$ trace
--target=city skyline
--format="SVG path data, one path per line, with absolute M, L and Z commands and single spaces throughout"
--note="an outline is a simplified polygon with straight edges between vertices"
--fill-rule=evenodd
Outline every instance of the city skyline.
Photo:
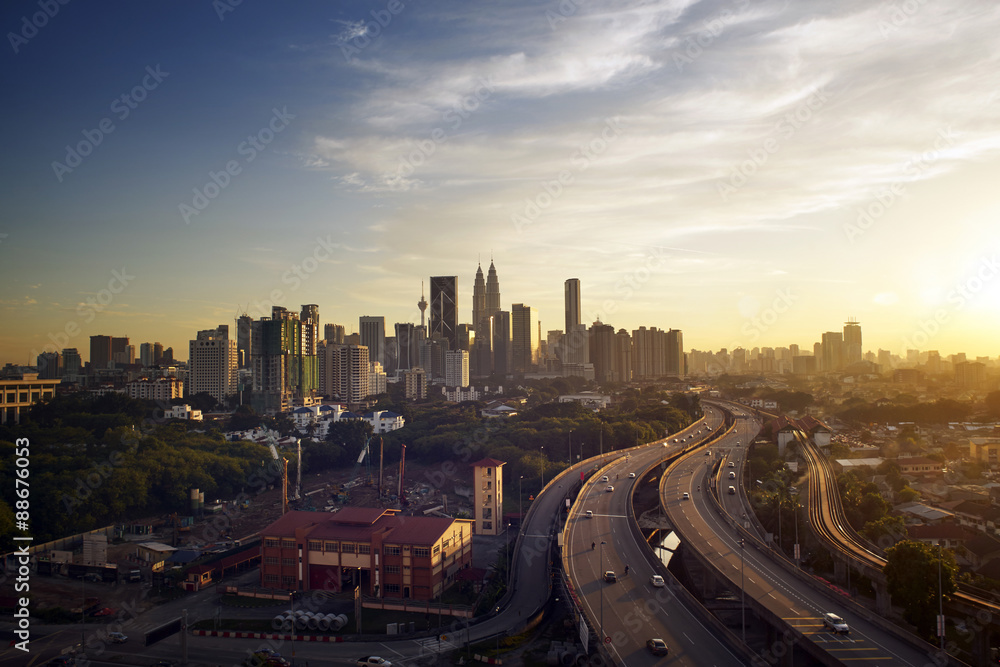
M 581 322 L 682 329 L 687 349 L 809 346 L 853 317 L 865 327 L 864 351 L 918 349 L 996 358 L 995 334 L 1000 328 L 999 202 L 991 186 L 1000 164 L 999 8 L 983 1 L 958 8 L 923 3 L 910 14 L 891 2 L 787 3 L 728 0 L 653 4 L 521 3 L 394 5 L 298 3 L 290 7 L 137 5 L 113 1 L 93 9 L 64 4 L 41 26 L 31 26 L 37 2 L 16 2 L 6 13 L 7 50 L 3 64 L 12 102 L 1 111 L 12 136 L 0 162 L 5 190 L 0 202 L 0 318 L 0 360 L 31 365 L 42 350 L 75 348 L 88 355 L 90 335 L 108 335 L 183 350 L 197 333 L 242 315 L 268 316 L 272 305 L 318 304 L 324 321 L 351 326 L 363 315 L 419 324 L 419 281 L 430 297 L 430 276 L 458 276 L 457 322 L 471 324 L 473 271 L 489 257 L 503 277 L 502 309 L 521 302 L 535 311 L 544 331 L 564 328 L 565 280 L 580 279 Z

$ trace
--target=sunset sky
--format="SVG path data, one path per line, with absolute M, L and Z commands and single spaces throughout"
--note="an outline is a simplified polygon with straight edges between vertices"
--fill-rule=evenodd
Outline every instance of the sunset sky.
M 901 3 L 845 1 L 455 2 L 69 2 L 47 17 L 37 1 L 7 3 L 2 13 L 5 140 L 0 155 L 0 362 L 31 363 L 45 346 L 76 347 L 87 360 L 90 334 L 129 336 L 132 343 L 160 341 L 184 360 L 194 332 L 281 305 L 319 304 L 321 319 L 356 331 L 360 315 L 385 315 L 387 323 L 419 320 L 420 288 L 431 275 L 459 275 L 460 321 L 470 321 L 475 266 L 495 261 L 504 309 L 521 302 L 537 308 L 544 330 L 563 328 L 564 279 L 580 278 L 585 322 L 683 329 L 686 350 L 812 344 L 853 317 L 862 323 L 865 350 L 919 348 L 997 357 L 1000 313 L 1000 5 L 991 0 Z

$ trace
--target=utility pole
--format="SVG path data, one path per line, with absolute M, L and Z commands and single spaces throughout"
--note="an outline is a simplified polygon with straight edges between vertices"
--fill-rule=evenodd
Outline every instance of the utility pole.
M 600 643 L 603 647 L 604 640 L 603 623 L 603 599 L 604 581 L 601 582 L 600 611 Z M 603 548 L 606 543 L 603 539 L 601 542 L 601 550 L 600 559 L 601 565 L 599 574 L 603 579 Z
M 939 614 L 937 620 L 937 630 L 939 637 L 941 650 L 945 652 L 945 618 L 943 614 L 943 597 L 942 568 L 943 546 L 942 541 L 938 540 L 939 554 Z
M 745 645 L 745 598 L 744 575 L 743 563 L 744 561 L 743 555 L 744 543 L 744 539 L 740 537 L 739 542 L 741 562 L 741 617 L 742 637 L 742 641 Z
M 541 446 L 540 449 L 542 456 L 540 468 L 541 468 L 541 486 L 544 490 L 544 467 L 545 461 L 544 446 Z

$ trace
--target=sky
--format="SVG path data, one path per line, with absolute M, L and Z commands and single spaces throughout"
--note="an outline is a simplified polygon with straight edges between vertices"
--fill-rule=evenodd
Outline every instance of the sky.
M 798 345 L 806 349 L 851 318 L 862 323 L 865 350 L 933 349 L 996 357 L 1000 315 L 1000 40 L 1000 5 L 990 0 L 939 2 L 677 0 L 662 2 L 404 2 L 50 2 L 6 2 L 1 15 L 4 131 L 0 162 L 0 362 L 33 363 L 38 351 L 75 347 L 88 359 L 90 335 L 128 336 L 133 344 L 160 341 L 183 360 L 196 331 L 232 322 L 240 314 L 269 315 L 271 305 L 319 304 L 321 319 L 356 331 L 359 315 L 384 315 L 387 323 L 420 321 L 416 304 L 431 275 L 458 275 L 461 322 L 470 321 L 476 264 L 497 266 L 504 309 L 517 302 L 536 307 L 543 331 L 564 328 L 563 281 L 580 278 L 584 322 L 682 329 L 686 350 Z

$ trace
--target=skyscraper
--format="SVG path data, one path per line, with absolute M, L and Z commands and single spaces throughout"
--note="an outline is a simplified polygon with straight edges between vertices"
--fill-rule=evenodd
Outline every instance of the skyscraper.
M 568 336 L 571 332 L 575 331 L 576 326 L 581 324 L 581 307 L 580 280 L 577 278 L 570 278 L 565 281 L 565 331 Z
M 153 358 L 153 345 L 149 342 L 140 344 L 140 363 L 145 369 L 154 365 Z
M 512 321 L 510 312 L 501 310 L 495 313 L 492 318 L 492 373 L 502 377 L 512 373 Z M 483 372 L 485 376 L 489 372 Z
M 429 338 L 433 339 L 437 337 L 445 339 L 448 343 L 450 349 L 458 349 L 457 324 L 457 276 L 431 276 L 431 294 L 430 309 L 431 309 Z
M 419 357 L 418 340 L 416 334 L 417 327 L 412 323 L 398 323 L 394 324 L 395 332 L 396 358 L 396 368 L 399 370 L 407 370 L 419 366 Z
M 613 326 L 604 324 L 598 321 L 591 326 L 589 331 L 590 359 L 594 366 L 595 380 L 600 383 L 618 381 L 619 375 L 617 368 L 618 358 L 616 354 L 617 340 Z
M 860 325 L 857 321 L 852 319 L 844 324 L 843 333 L 843 347 L 845 357 L 844 362 L 846 366 L 863 361 L 863 357 L 862 334 Z
M 469 386 L 469 355 L 467 351 L 463 350 L 450 350 L 445 353 L 445 385 L 448 387 L 465 387 Z
M 827 332 L 822 335 L 822 372 L 834 372 L 842 370 L 844 366 L 844 357 L 843 350 L 844 344 L 842 332 Z
M 497 272 L 491 256 L 491 263 L 488 270 L 486 285 L 486 303 L 485 310 L 486 316 L 490 316 L 499 311 L 501 307 L 501 296 Z
M 63 362 L 63 372 L 64 376 L 75 376 L 81 374 L 82 366 L 82 362 L 77 348 L 66 348 L 62 350 Z
M 513 304 L 511 314 L 512 372 L 517 373 L 532 372 L 539 360 L 539 348 L 538 319 L 536 310 L 523 304 Z
M 385 320 L 384 316 L 361 316 L 359 319 L 359 329 L 361 344 L 368 348 L 370 362 L 377 362 L 385 366 Z
M 238 361 L 239 368 L 246 368 L 250 367 L 252 319 L 249 315 L 244 314 L 237 318 L 236 325 L 236 334 Z
M 666 334 L 666 372 L 668 376 L 675 377 L 685 377 L 685 363 L 683 349 L 683 342 L 682 331 L 671 329 Z
M 309 351 L 310 341 L 314 346 L 316 338 L 311 309 L 306 309 L 307 322 L 303 323 L 295 313 L 274 305 L 271 318 L 263 318 L 253 323 L 251 336 L 253 373 L 254 407 L 259 412 L 272 412 L 286 408 L 291 399 L 309 396 L 318 388 L 318 361 L 314 349 Z M 311 335 L 304 328 L 314 330 Z
M 344 344 L 345 333 L 344 326 L 332 323 L 324 324 L 324 340 L 339 344 Z
M 134 362 L 134 349 L 130 352 L 129 337 L 111 337 L 111 361 L 116 364 L 128 365 Z
M 228 333 L 228 327 L 222 325 L 218 329 L 197 331 L 196 339 L 189 341 L 189 352 L 188 389 L 189 395 L 204 393 L 210 394 L 220 403 L 224 403 L 237 392 L 238 366 L 238 358 L 237 341 L 230 339 Z
M 473 305 L 471 322 L 477 331 L 480 324 L 486 315 L 486 289 L 483 271 L 480 264 L 477 269 L 474 280 L 473 293 Z
M 110 336 L 100 335 L 92 335 L 90 338 L 90 367 L 92 372 L 101 369 L 107 369 L 112 359 L 112 340 Z

